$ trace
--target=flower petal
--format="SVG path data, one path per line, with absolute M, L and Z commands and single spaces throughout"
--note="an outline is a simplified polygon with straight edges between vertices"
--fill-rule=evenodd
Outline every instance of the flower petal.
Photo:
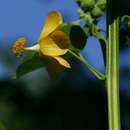
M 50 36 L 59 47 L 65 49 L 66 47 L 67 49 L 70 41 L 68 36 L 63 32 L 59 30 L 55 31 L 54 31 Z
M 47 37 L 43 39 L 39 42 L 40 46 L 40 49 L 43 55 L 51 56 L 51 57 L 63 55 L 66 53 L 67 53 L 68 49 L 63 49 L 58 46 L 50 37 Z
M 57 11 L 53 11 L 49 12 L 49 13 L 46 19 L 43 29 L 41 33 L 38 41 L 39 41 L 43 38 L 44 38 L 54 31 L 58 28 L 59 28 L 62 23 L 62 18 L 61 14 Z
M 64 59 L 61 57 L 52 57 L 57 60 L 59 64 L 67 68 L 71 68 L 70 64 Z
M 47 66 L 47 70 L 49 75 L 52 79 L 55 79 L 59 77 L 65 70 L 66 69 L 62 66 L 58 64 L 51 64 L 53 65 L 49 64 L 51 65 Z
M 49 75 L 51 78 L 52 79 L 57 79 L 65 70 L 66 69 L 62 66 L 58 64 L 51 64 L 47 66 L 47 70 Z
M 43 58 L 46 64 L 47 69 L 49 76 L 53 79 L 55 79 L 59 77 L 59 75 L 61 75 L 65 70 L 67 68 L 62 65 L 58 63 L 60 62 L 55 58 L 47 56 L 42 55 Z

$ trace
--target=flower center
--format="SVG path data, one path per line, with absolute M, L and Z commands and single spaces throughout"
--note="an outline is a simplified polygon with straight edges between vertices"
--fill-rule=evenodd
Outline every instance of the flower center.
M 34 45 L 30 47 L 26 47 L 24 46 L 26 42 L 26 39 L 24 38 L 20 38 L 14 43 L 13 48 L 13 53 L 18 57 L 20 57 L 23 52 L 26 51 L 32 51 L 39 52 L 40 50 L 40 45 L 37 43 Z

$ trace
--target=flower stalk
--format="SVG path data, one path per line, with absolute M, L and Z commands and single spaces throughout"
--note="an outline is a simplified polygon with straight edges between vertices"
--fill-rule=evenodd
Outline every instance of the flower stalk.
M 69 50 L 70 55 L 71 54 L 77 59 L 86 65 L 86 66 L 97 78 L 101 80 L 105 80 L 105 78 L 106 78 L 104 74 L 96 70 L 93 66 L 89 64 L 87 60 L 83 57 L 84 56 L 79 53 L 78 55 L 73 52 L 74 51 Z
M 119 19 L 119 2 L 118 0 L 112 1 L 114 0 L 108 0 L 108 6 L 107 8 L 108 12 L 107 16 L 108 18 L 108 24 L 107 22 L 108 28 L 108 40 L 107 49 L 107 53 L 106 60 L 107 58 L 106 69 L 106 83 L 107 87 L 108 101 L 108 112 L 109 130 L 119 130 L 121 129 L 120 118 L 120 109 L 119 92 Z M 117 11 L 113 10 L 115 6 L 116 6 Z M 112 12 L 115 11 L 115 13 Z

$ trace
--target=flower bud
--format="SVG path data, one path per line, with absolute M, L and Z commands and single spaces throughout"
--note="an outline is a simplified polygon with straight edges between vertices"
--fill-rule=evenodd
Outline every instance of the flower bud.
M 102 10 L 104 10 L 106 7 L 106 0 L 98 0 L 96 4 L 97 4 L 98 7 Z
M 81 2 L 81 6 L 84 7 L 89 8 L 93 8 L 95 4 L 95 0 L 82 0 Z
M 97 17 L 101 16 L 102 14 L 102 10 L 97 6 L 95 6 L 92 10 L 91 12 L 92 16 Z

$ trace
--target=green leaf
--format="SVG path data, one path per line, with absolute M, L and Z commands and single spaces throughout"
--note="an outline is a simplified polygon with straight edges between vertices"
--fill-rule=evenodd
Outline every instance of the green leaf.
M 76 48 L 82 50 L 85 46 L 87 38 L 86 34 L 83 29 L 79 26 L 75 25 L 77 26 L 73 26 L 71 27 L 70 36 L 71 44 Z
M 76 51 L 78 50 L 78 51 L 83 49 L 86 43 L 87 37 L 89 34 L 90 36 L 89 31 L 90 30 L 86 30 L 89 28 L 85 28 L 85 30 L 82 29 L 79 25 L 79 23 L 75 22 L 71 22 L 73 23 L 64 23 L 61 28 L 62 31 L 67 34 L 70 38 L 70 43 L 71 41 L 70 45 L 70 49 L 72 49 Z M 89 32 L 86 32 L 87 31 Z
M 70 35 L 71 27 L 74 26 L 70 23 L 64 23 L 61 28 L 61 32 L 62 31 L 68 35 L 69 36 Z
M 33 54 L 35 55 L 30 58 L 25 60 L 22 64 L 17 67 L 16 74 L 16 78 L 15 76 L 16 79 L 19 78 L 24 75 L 37 69 L 41 68 L 45 66 L 45 62 L 44 64 L 43 59 L 40 58 L 38 54 Z
M 0 121 L 0 130 L 6 130 L 6 129 L 2 123 Z

